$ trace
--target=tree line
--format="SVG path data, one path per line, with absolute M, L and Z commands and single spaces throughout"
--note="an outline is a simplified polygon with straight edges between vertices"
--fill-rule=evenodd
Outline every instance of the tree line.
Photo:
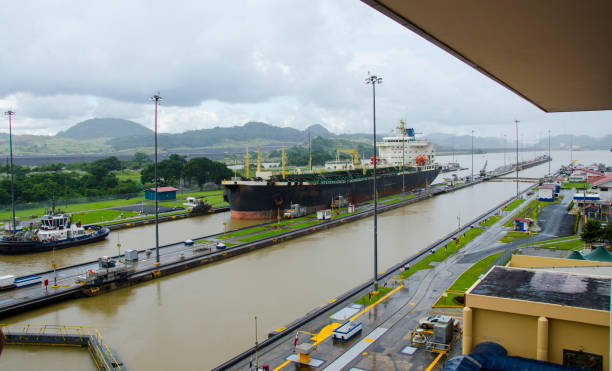
M 154 185 L 154 165 L 147 155 L 142 153 L 136 153 L 132 159 L 123 161 L 114 156 L 90 162 L 47 164 L 33 167 L 13 165 L 15 203 L 23 203 L 45 201 L 54 197 L 58 200 L 68 198 L 90 197 L 136 193 Z M 158 162 L 158 177 L 160 186 L 169 185 L 177 185 L 183 180 L 195 183 L 200 186 L 208 182 L 218 183 L 222 180 L 232 176 L 232 172 L 224 164 L 204 158 L 195 158 L 187 161 L 185 156 L 172 154 L 169 159 Z M 0 172 L 7 174 L 0 181 L 0 204 L 11 204 L 11 182 L 9 165 L 0 166 Z M 126 169 L 140 170 L 140 182 L 129 179 L 118 179 L 116 172 Z

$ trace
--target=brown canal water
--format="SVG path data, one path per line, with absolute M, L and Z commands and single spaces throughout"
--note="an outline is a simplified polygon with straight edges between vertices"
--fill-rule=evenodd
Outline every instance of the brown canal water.
M 271 331 L 287 324 L 345 291 L 371 278 L 373 271 L 373 248 L 372 219 L 365 219 L 214 264 L 96 297 L 69 301 L 5 319 L 7 323 L 56 324 L 95 326 L 100 330 L 106 342 L 113 347 L 131 370 L 160 370 L 169 369 L 192 370 L 210 369 L 254 344 L 254 316 L 258 316 L 260 341 Z M 514 182 L 488 182 L 449 194 L 442 195 L 379 215 L 379 270 L 383 271 L 457 227 L 458 215 L 462 223 L 478 215 L 513 195 L 516 190 Z M 20 369 L 82 370 L 81 357 L 73 354 L 58 364 L 48 361 L 51 350 L 36 352 L 15 346 L 8 346 L 0 359 L 0 369 L 5 370 L 4 365 L 18 365 Z M 583 154 L 583 161 L 611 162 L 605 150 L 592 153 L 574 152 L 574 159 Z M 166 223 L 168 242 L 186 239 L 184 231 L 174 223 Z M 150 239 L 152 228 L 124 230 L 123 235 L 134 234 L 133 241 Z M 548 165 L 544 164 L 521 173 L 522 177 L 547 174 Z M 558 153 L 552 168 L 568 163 L 563 154 Z M 528 184 L 521 184 L 523 190 Z

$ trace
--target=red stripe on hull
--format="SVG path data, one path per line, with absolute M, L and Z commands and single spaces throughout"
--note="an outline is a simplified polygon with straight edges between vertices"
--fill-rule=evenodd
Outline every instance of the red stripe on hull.
M 234 219 L 252 220 L 257 219 L 274 219 L 276 216 L 276 211 L 272 210 L 250 211 L 245 211 L 231 210 L 231 218 Z

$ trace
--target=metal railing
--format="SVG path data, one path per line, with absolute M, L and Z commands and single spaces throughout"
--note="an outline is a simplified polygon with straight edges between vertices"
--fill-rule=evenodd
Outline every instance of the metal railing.
M 104 343 L 100 333 L 96 328 L 87 326 L 45 325 L 34 325 L 30 324 L 22 325 L 12 325 L 0 324 L 4 339 L 5 345 L 38 345 L 61 346 L 87 347 L 94 362 L 98 370 L 111 370 L 118 371 L 123 369 L 122 364 L 116 357 L 109 347 Z

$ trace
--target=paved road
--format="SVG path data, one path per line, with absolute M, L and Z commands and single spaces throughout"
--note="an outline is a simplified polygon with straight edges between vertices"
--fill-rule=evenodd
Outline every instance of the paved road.
M 341 305 L 318 316 L 300 328 L 299 342 L 316 342 L 316 349 L 312 355 L 314 359 L 324 361 L 323 367 L 333 366 L 328 369 L 348 369 L 352 367 L 369 370 L 375 369 L 394 370 L 424 370 L 434 359 L 436 354 L 420 349 L 412 355 L 406 355 L 400 351 L 410 344 L 410 332 L 417 326 L 419 318 L 438 312 L 430 308 L 455 279 L 475 262 L 487 256 L 511 248 L 506 244 L 497 242 L 503 233 L 502 225 L 521 210 L 517 208 L 503 216 L 500 221 L 487 229 L 459 251 L 431 269 L 419 271 L 401 284 L 400 280 L 389 279 L 385 284 L 396 289 L 387 299 L 353 319 L 363 324 L 363 332 L 345 344 L 328 338 L 320 339 L 329 334 L 330 316 L 335 312 L 351 305 L 362 295 L 367 294 L 367 289 L 346 300 Z M 294 352 L 293 344 L 296 334 L 290 334 L 280 338 L 258 355 L 259 365 L 268 364 L 275 370 L 281 369 L 292 370 L 299 368 L 285 359 Z M 248 360 L 230 368 L 236 370 L 248 368 Z M 451 356 L 459 354 L 461 349 L 460 343 L 456 343 L 451 352 Z M 462 314 L 461 310 L 453 309 L 444 311 L 460 318 Z M 313 339 L 308 333 L 320 334 Z M 385 330 L 382 335 L 375 337 L 381 330 Z

